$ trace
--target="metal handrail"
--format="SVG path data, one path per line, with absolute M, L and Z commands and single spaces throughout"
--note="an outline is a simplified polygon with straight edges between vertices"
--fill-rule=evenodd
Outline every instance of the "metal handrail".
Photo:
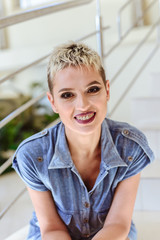
M 134 1 L 132 0 L 127 1 L 124 5 L 122 5 L 118 12 L 117 17 L 117 21 L 118 29 L 119 41 L 121 38 L 121 12 L 132 2 Z
M 46 93 L 47 92 L 44 92 L 37 97 L 30 100 L 21 106 L 11 113 L 6 117 L 2 120 L 0 122 L 0 130 L 3 127 L 12 120 L 23 112 L 30 107 L 36 103 L 44 97 L 45 97 Z
M 13 201 L 12 199 L 11 201 L 0 213 L 0 220 L 2 218 L 13 205 L 25 192 L 26 190 L 26 188 L 23 188 L 18 195 L 14 198 L 13 197 Z
M 0 167 L 0 176 L 12 163 L 12 157 L 11 157 L 3 163 Z
M 121 67 L 116 73 L 112 79 L 110 81 L 111 84 L 113 84 L 115 80 L 116 80 L 119 75 L 129 63 L 133 58 L 138 51 L 140 50 L 143 45 L 148 39 L 152 33 L 159 23 L 160 21 L 160 17 L 150 28 L 150 29 L 143 39 L 142 40 L 130 55 L 125 61 Z
M 3 163 L 0 167 L 0 176 L 12 163 L 13 157 L 11 156 L 10 158 Z M 47 126 L 45 127 L 48 128 L 49 128 L 57 124 L 60 120 L 59 118 L 57 119 L 51 123 Z M 13 156 L 15 153 L 14 151 Z
M 37 64 L 48 58 L 50 56 L 50 52 L 49 54 L 47 54 L 44 56 L 36 60 L 31 63 L 24 66 L 11 73 L 6 76 L 0 78 L 0 84 L 10 79 L 11 80 L 12 80 L 14 76 L 18 74 L 31 67 L 32 67 Z M 94 31 L 90 33 L 86 35 L 85 35 L 82 37 L 76 40 L 75 41 L 77 42 L 82 41 L 97 34 L 100 31 Z M 104 26 L 106 27 L 102 27 L 102 31 L 106 30 L 110 28 L 109 26 Z
M 156 1 L 157 3 L 157 0 L 154 0 L 154 2 L 151 2 L 148 6 L 144 11 L 144 12 L 141 17 L 138 17 L 134 24 L 125 32 L 117 42 L 118 43 L 115 43 L 103 57 L 105 58 L 109 56 L 118 46 L 119 48 L 119 46 L 125 39 L 134 28 L 135 27 L 136 27 L 138 23 L 142 20 L 147 12 L 152 6 Z M 129 0 L 131 1 L 133 0 Z
M 121 14 L 124 9 L 132 2 L 134 2 L 134 0 L 130 0 L 128 1 L 123 5 L 122 6 L 119 10 L 117 16 L 117 21 L 118 31 L 119 41 L 122 37 L 122 33 L 121 18 Z M 138 17 L 136 23 L 135 21 L 134 26 L 138 24 L 140 21 L 141 20 L 143 19 L 147 11 L 151 9 L 150 8 L 158 1 L 156 0 L 152 1 L 144 10 L 142 16 Z
M 139 77 L 142 72 L 146 67 L 153 57 L 157 51 L 160 46 L 159 42 L 154 48 L 145 61 L 135 76 L 131 81 L 130 83 L 122 95 L 118 100 L 117 102 L 111 111 L 108 115 L 110 117 L 111 117 L 122 101 L 128 93 L 133 85 L 135 84 L 138 77 Z
M 99 44 L 97 44 L 99 56 L 101 57 L 102 63 L 103 61 L 103 51 L 104 53 L 103 47 L 104 49 L 103 43 L 102 30 L 101 32 L 102 26 L 102 21 L 100 13 L 101 9 L 100 8 L 100 1 L 98 0 L 96 0 L 96 7 L 97 11 L 96 18 L 96 28 L 98 31 L 97 37 L 98 41 L 96 42 Z
M 81 5 L 87 4 L 93 1 L 94 0 L 71 0 L 69 1 L 60 3 L 56 3 L 41 7 L 30 10 L 24 11 L 20 13 L 6 17 L 0 19 L 0 29 L 3 28 L 19 23 L 39 17 L 56 12 L 66 9 Z
M 24 66 L 9 74 L 8 75 L 1 78 L 0 79 L 0 84 L 10 79 L 11 80 L 12 80 L 14 76 L 33 66 L 41 62 L 47 58 L 47 56 L 48 58 L 50 54 L 48 54 L 36 60 L 31 63 Z

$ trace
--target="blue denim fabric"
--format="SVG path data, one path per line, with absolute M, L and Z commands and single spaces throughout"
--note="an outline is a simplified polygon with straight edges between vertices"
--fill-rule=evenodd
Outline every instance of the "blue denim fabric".
M 140 131 L 126 123 L 116 122 L 106 118 L 102 123 L 101 140 L 101 160 L 100 171 L 96 181 L 91 191 L 88 191 L 71 158 L 67 143 L 65 136 L 65 129 L 62 122 L 51 128 L 34 135 L 21 143 L 16 152 L 13 159 L 13 167 L 27 185 L 31 188 L 38 191 L 45 191 L 50 190 L 57 208 L 58 213 L 66 225 L 73 240 L 90 240 L 103 226 L 106 217 L 111 205 L 115 190 L 119 182 L 138 173 L 148 164 L 154 159 L 153 153 L 149 147 L 146 138 Z M 35 213 L 31 221 L 30 231 L 27 240 L 41 240 L 39 226 Z M 130 240 L 136 240 L 137 236 L 134 224 L 132 222 L 129 235 Z

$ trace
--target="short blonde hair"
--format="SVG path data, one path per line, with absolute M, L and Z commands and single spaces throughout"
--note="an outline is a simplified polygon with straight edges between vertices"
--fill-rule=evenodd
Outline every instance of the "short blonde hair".
M 48 76 L 48 86 L 51 93 L 52 93 L 53 89 L 53 81 L 55 76 L 58 71 L 62 70 L 67 67 L 73 66 L 76 67 L 80 67 L 84 66 L 88 68 L 92 67 L 97 70 L 100 74 L 105 85 L 106 80 L 105 73 L 105 72 L 102 66 L 102 63 L 100 58 L 96 51 L 93 50 L 86 45 L 81 43 L 71 42 L 70 43 L 61 45 L 55 48 L 51 55 L 49 60 L 47 72 Z

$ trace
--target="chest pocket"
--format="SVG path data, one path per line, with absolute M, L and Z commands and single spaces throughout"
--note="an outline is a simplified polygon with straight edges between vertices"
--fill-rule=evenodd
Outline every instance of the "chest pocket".
M 57 209 L 59 215 L 63 221 L 67 226 L 70 224 L 72 216 L 71 214 L 65 213 L 59 209 Z

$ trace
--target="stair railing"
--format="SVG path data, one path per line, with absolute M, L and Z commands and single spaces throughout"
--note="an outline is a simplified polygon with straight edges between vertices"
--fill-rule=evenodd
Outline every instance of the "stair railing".
M 113 77 L 110 81 L 111 85 L 113 84 L 118 77 L 121 72 L 123 71 L 133 58 L 138 52 L 142 47 L 151 35 L 155 29 L 159 24 L 159 20 L 157 21 L 152 25 L 147 33 L 143 38 L 141 41 L 136 47 L 130 55 L 125 61 L 120 68 Z
M 128 4 L 135 3 L 135 0 L 130 0 L 128 1 L 123 5 L 121 7 L 118 12 L 117 17 L 117 22 L 118 34 L 119 40 L 123 37 L 122 30 L 122 26 L 121 15 L 124 10 L 130 5 Z M 144 10 L 142 15 L 138 17 L 137 17 L 135 22 L 132 27 L 128 29 L 124 35 L 132 30 L 139 22 L 143 20 L 145 15 L 148 11 L 149 10 L 152 8 L 152 5 L 153 7 L 156 2 L 157 4 L 157 0 L 155 0 L 150 3 L 149 4 Z
M 157 42 L 155 47 L 140 69 L 136 75 L 130 83 L 122 95 L 118 100 L 114 107 L 112 109 L 108 114 L 109 117 L 111 117 L 127 94 L 131 88 L 136 82 L 138 78 L 142 72 L 154 56 L 156 52 L 156 51 L 160 45 L 160 18 L 158 18 L 158 20 L 152 25 L 147 33 L 141 41 L 133 51 L 130 55 L 125 61 L 120 68 L 111 79 L 110 82 L 111 86 L 113 84 L 123 70 L 126 69 L 127 66 L 133 58 L 143 46 L 148 39 L 156 28 L 157 28 Z M 120 35 L 119 36 L 120 40 L 109 50 L 107 54 L 104 55 L 104 57 L 108 57 L 122 42 L 128 35 L 138 23 L 141 20 L 154 4 L 158 2 L 159 4 L 159 10 L 160 8 L 160 0 L 157 1 L 157 0 L 152 1 L 146 8 L 143 13 L 141 17 L 139 17 L 135 23 L 126 31 L 124 35 L 122 35 L 121 30 L 121 25 L 120 14 L 133 0 L 129 0 L 127 3 L 122 6 L 118 12 L 118 31 Z
M 90 3 L 94 0 L 68 0 L 70 1 L 65 1 L 63 2 L 50 4 L 46 6 L 38 7 L 40 8 L 35 8 L 31 10 L 27 10 L 20 13 L 18 13 L 14 15 L 5 17 L 0 19 L 0 29 L 3 28 L 20 23 L 36 18 L 49 14 L 68 9 L 78 6 Z
M 133 86 L 136 82 L 136 81 L 140 75 L 147 66 L 152 59 L 156 53 L 160 46 L 160 42 L 159 44 L 158 42 L 151 52 L 141 67 L 133 78 L 130 82 L 129 84 L 122 95 L 118 100 L 114 107 L 112 109 L 108 114 L 108 117 L 111 117 L 116 110 L 124 99 Z
M 146 14 L 157 1 L 159 1 L 160 4 L 160 0 L 155 0 L 148 5 L 144 10 L 142 16 L 137 17 L 134 23 L 127 31 L 126 29 L 126 32 L 122 34 L 121 32 L 122 32 L 121 16 L 121 12 L 128 6 L 128 4 L 134 0 L 130 0 L 125 4 L 121 6 L 123 7 L 119 8 L 123 10 L 119 10 L 117 14 L 117 23 L 118 37 L 119 35 L 118 39 L 117 43 L 116 43 L 110 48 L 108 52 L 104 54 L 104 58 L 108 57 L 113 51 L 117 49 L 120 45 L 127 37 L 131 32 L 139 23 L 145 16 Z M 120 11 L 120 15 L 119 13 Z

